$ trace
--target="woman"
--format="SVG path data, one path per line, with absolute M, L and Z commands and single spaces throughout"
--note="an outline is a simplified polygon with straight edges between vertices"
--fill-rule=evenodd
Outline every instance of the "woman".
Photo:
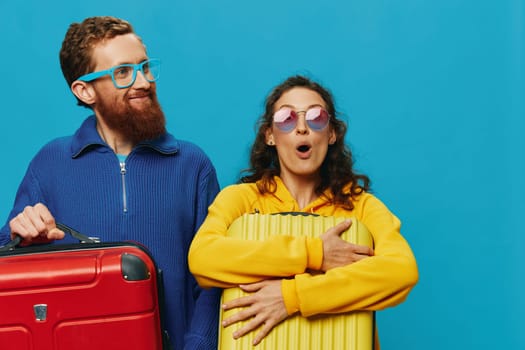
M 251 151 L 251 166 L 239 184 L 227 187 L 221 191 L 209 209 L 208 215 L 193 241 L 189 253 L 190 269 L 202 287 L 224 287 L 239 286 L 251 296 L 232 301 L 223 306 L 226 310 L 239 307 L 246 308 L 223 322 L 223 326 L 250 319 L 244 326 L 234 333 L 235 339 L 261 326 L 254 340 L 255 345 L 278 323 L 298 312 L 303 316 L 359 310 L 379 310 L 399 304 L 404 300 L 418 279 L 417 265 L 411 249 L 400 233 L 400 222 L 381 201 L 369 193 L 369 177 L 354 173 L 352 155 L 345 143 L 346 124 L 338 119 L 332 96 L 324 87 L 302 76 L 292 76 L 275 88 L 267 98 L 265 112 L 260 121 L 257 135 Z M 316 238 L 275 235 L 263 242 L 226 238 L 228 228 L 235 219 L 246 213 L 266 213 L 298 211 L 328 216 L 354 217 L 365 225 L 373 236 L 374 249 L 349 243 L 338 236 L 351 225 L 351 220 L 344 221 Z M 324 271 L 323 277 L 312 278 L 311 270 Z

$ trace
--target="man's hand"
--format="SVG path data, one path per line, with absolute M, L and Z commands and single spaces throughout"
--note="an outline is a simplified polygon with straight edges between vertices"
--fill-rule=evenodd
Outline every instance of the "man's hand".
M 288 317 L 281 290 L 281 280 L 268 280 L 240 286 L 243 291 L 254 294 L 229 301 L 222 306 L 223 310 L 228 310 L 241 307 L 245 309 L 222 321 L 222 326 L 226 327 L 245 320 L 251 319 L 239 329 L 233 333 L 233 338 L 237 339 L 261 326 L 263 326 L 252 342 L 255 345 L 259 344 L 264 337 L 269 334 L 272 328 L 284 320 Z
M 64 232 L 57 228 L 54 218 L 46 206 L 41 203 L 39 203 L 34 206 L 28 206 L 20 213 L 11 220 L 9 224 L 11 231 L 11 238 L 13 238 L 17 235 L 21 236 L 26 244 L 33 243 L 41 243 L 57 239 L 61 239 L 64 238 Z
M 345 266 L 370 256 L 374 256 L 374 251 L 367 246 L 358 245 L 350 243 L 340 238 L 340 235 L 352 225 L 351 220 L 345 220 L 327 231 L 320 236 L 323 242 L 323 260 L 321 270 L 324 272 L 337 267 Z

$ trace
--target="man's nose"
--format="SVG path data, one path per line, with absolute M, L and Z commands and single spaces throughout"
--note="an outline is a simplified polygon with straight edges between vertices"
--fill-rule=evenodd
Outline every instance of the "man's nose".
M 149 87 L 150 83 L 145 77 L 142 71 L 138 70 L 136 74 L 136 78 L 134 84 L 132 85 L 136 88 Z

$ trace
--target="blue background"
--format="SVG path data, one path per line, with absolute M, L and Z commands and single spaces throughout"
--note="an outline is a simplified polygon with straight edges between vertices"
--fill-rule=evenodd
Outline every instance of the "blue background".
M 163 65 L 157 93 L 168 118 L 168 127 L 176 136 L 199 144 L 215 163 L 222 187 L 235 182 L 239 171 L 247 165 L 248 150 L 254 135 L 254 123 L 262 111 L 264 98 L 272 87 L 293 73 L 307 74 L 331 89 L 349 124 L 349 144 L 355 153 L 358 169 L 371 176 L 375 193 L 403 220 L 403 232 L 417 256 L 421 280 L 403 305 L 377 313 L 382 349 L 525 349 L 523 323 L 525 282 L 523 275 L 525 168 L 525 69 L 525 6 L 522 0 L 361 1 L 277 0 L 253 1 L 94 1 L 86 2 L 2 1 L 0 26 L 2 59 L 0 92 L 2 120 L 0 190 L 0 217 L 7 217 L 19 183 L 31 158 L 49 139 L 73 133 L 89 111 L 77 106 L 61 74 L 57 55 L 68 24 L 93 15 L 113 15 L 128 19 L 146 42 L 150 56 L 162 59 Z

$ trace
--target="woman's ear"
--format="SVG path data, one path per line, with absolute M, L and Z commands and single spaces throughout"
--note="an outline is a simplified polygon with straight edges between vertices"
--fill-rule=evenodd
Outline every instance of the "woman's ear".
M 271 128 L 268 128 L 265 133 L 266 144 L 269 146 L 274 146 L 275 144 L 274 137 Z
M 71 89 L 73 93 L 77 98 L 83 102 L 88 105 L 91 105 L 95 103 L 96 98 L 96 94 L 91 84 L 81 81 L 77 80 L 72 83 L 71 88 Z
M 335 130 L 332 129 L 330 132 L 329 141 L 329 145 L 333 145 L 336 142 L 337 138 L 335 131 Z

